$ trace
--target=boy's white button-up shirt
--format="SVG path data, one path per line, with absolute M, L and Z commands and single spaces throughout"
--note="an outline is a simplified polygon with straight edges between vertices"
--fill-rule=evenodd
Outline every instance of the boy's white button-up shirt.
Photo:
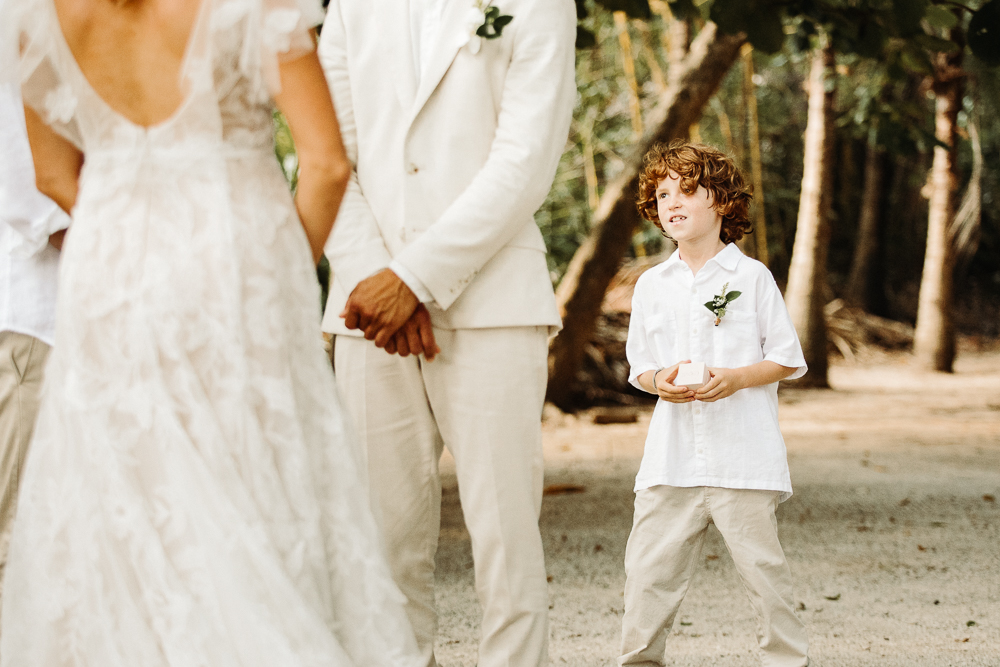
M 644 273 L 635 285 L 627 346 L 631 383 L 639 388 L 638 375 L 686 360 L 705 362 L 708 367 L 743 367 L 765 360 L 796 369 L 789 379 L 800 377 L 807 371 L 803 353 L 780 292 L 769 270 L 761 263 L 744 255 L 734 244 L 729 244 L 694 275 L 676 251 L 668 260 Z M 635 487 L 636 491 L 658 485 L 685 487 L 702 486 L 779 491 L 784 502 L 792 493 L 784 442 L 778 426 L 777 382 L 764 386 L 743 389 L 719 401 L 675 404 L 660 400 L 655 406 Z M 714 326 L 715 316 L 704 304 L 720 293 L 725 284 L 727 291 L 741 291 L 741 296 L 729 303 L 719 326 Z
M 54 338 L 59 252 L 47 243 L 49 235 L 68 226 L 70 219 L 54 202 L 36 190 L 33 163 L 25 128 L 20 91 L 14 84 L 2 83 L 0 87 L 0 146 L 4 147 L 0 159 L 0 332 L 9 331 L 33 336 L 51 345 Z

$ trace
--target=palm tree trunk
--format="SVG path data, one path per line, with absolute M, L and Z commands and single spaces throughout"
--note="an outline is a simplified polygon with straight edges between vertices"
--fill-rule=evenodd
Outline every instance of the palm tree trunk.
M 626 87 L 629 92 L 629 102 L 633 131 L 637 139 L 643 132 L 643 123 L 641 105 L 637 80 L 635 70 L 631 39 L 628 29 L 628 17 L 624 11 L 615 11 L 613 15 L 622 53 L 623 71 L 626 83 Z
M 765 265 L 769 265 L 769 259 L 764 201 L 763 176 L 756 91 L 754 80 L 753 50 L 751 45 L 745 44 L 741 51 L 744 65 L 744 95 L 747 107 L 747 124 L 754 200 L 752 210 L 754 233 L 754 256 Z
M 827 336 L 823 310 L 827 287 L 826 261 L 830 233 L 829 216 L 831 204 L 833 148 L 833 113 L 834 91 L 827 81 L 833 76 L 834 54 L 829 41 L 823 37 L 822 44 L 813 52 L 809 83 L 808 115 L 804 141 L 804 167 L 796 232 L 785 299 L 793 323 L 800 339 L 809 373 L 795 383 L 801 386 L 828 387 Z
M 878 251 L 878 231 L 881 214 L 883 181 L 885 165 L 885 153 L 879 146 L 868 144 L 866 154 L 864 184 L 858 230 L 858 234 L 845 296 L 849 303 L 866 311 L 870 311 L 871 303 L 871 280 L 873 264 Z
M 935 136 L 943 144 L 935 147 L 930 179 L 931 193 L 929 204 L 927 244 L 918 303 L 917 321 L 914 337 L 914 352 L 918 365 L 926 370 L 952 372 L 955 353 L 955 335 L 952 315 L 954 254 L 950 234 L 957 206 L 958 185 L 957 166 L 957 116 L 962 103 L 963 77 L 961 66 L 961 51 L 952 55 L 940 54 L 935 65 Z
M 649 114 L 650 131 L 645 134 L 620 175 L 605 189 L 589 236 L 576 252 L 557 291 L 557 298 L 565 327 L 554 340 L 550 352 L 548 399 L 564 410 L 573 409 L 574 383 L 587 345 L 590 341 L 606 290 L 631 242 L 639 220 L 635 199 L 642 157 L 655 142 L 666 142 L 685 135 L 738 57 L 745 35 L 732 36 L 719 33 L 715 24 L 708 23 L 693 42 L 681 72 L 668 87 L 659 106 Z

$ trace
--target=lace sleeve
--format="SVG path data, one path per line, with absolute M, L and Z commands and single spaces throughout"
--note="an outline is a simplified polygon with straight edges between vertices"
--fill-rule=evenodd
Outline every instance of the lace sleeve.
M 241 56 L 239 62 L 243 75 L 254 83 L 254 87 L 260 97 L 272 97 L 281 91 L 279 68 L 279 63 L 301 57 L 315 49 L 315 37 L 312 29 L 323 22 L 325 14 L 319 0 L 255 0 L 249 8 Z
M 0 0 L 0 81 L 20 86 L 24 103 L 33 109 L 50 126 L 78 148 L 82 148 L 82 141 L 77 119 L 78 98 L 64 75 L 67 64 L 57 42 L 61 35 L 51 2 L 42 2 L 38 0 Z

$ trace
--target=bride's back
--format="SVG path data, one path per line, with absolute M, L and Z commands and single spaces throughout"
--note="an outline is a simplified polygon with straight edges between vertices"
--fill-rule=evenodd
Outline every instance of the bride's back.
M 180 88 L 180 70 L 183 64 L 186 47 L 200 8 L 201 0 L 54 0 L 59 22 L 66 41 L 81 70 L 96 93 L 114 110 L 137 125 L 152 126 L 169 118 L 182 104 L 185 92 Z

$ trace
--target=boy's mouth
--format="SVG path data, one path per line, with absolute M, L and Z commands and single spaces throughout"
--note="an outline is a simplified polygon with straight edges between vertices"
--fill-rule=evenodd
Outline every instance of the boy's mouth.
M 683 215 L 674 215 L 669 217 L 668 222 L 671 224 L 681 222 L 687 219 L 687 217 Z

